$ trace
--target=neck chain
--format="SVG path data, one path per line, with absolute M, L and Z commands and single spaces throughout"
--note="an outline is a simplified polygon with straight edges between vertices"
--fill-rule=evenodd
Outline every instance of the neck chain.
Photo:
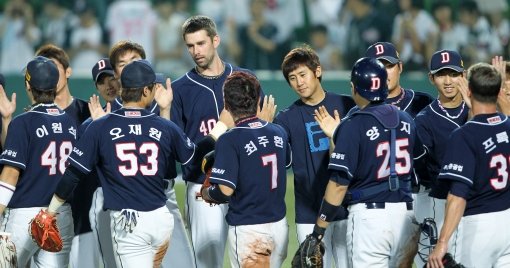
M 437 99 L 438 104 L 441 110 L 445 113 L 447 117 L 451 119 L 455 119 L 459 118 L 462 114 L 464 110 L 465 106 L 465 102 L 463 100 L 462 103 L 462 107 L 460 111 L 457 115 L 453 116 L 449 114 L 447 110 L 443 107 L 439 99 Z
M 394 102 L 392 102 L 389 104 L 396 106 L 404 99 L 405 95 L 405 91 L 402 87 L 401 89 L 401 93 L 402 92 L 398 100 Z
M 201 75 L 201 77 L 206 79 L 213 80 L 217 79 L 223 75 L 226 69 L 225 63 L 223 62 L 222 61 L 223 67 L 223 68 L 222 72 L 218 75 L 214 76 L 210 76 L 204 75 L 198 70 L 198 66 L 195 66 L 195 70 L 200 77 Z

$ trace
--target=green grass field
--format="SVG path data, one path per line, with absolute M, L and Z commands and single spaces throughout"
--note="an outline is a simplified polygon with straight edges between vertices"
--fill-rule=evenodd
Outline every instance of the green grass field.
M 285 198 L 287 206 L 287 220 L 289 224 L 289 238 L 288 251 L 287 258 L 281 267 L 289 267 L 293 256 L 298 247 L 297 236 L 295 222 L 294 197 L 294 192 L 293 177 L 290 172 L 287 177 L 288 178 L 287 187 L 286 197 Z M 177 199 L 179 205 L 181 209 L 181 213 L 183 213 L 184 207 L 183 208 L 184 200 L 185 187 L 184 183 L 176 183 L 175 187 Z M 230 267 L 228 260 L 228 254 L 226 254 L 225 257 L 224 267 L 226 268 Z

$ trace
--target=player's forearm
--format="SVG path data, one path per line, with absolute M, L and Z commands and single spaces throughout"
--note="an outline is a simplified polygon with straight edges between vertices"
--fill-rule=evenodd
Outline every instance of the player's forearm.
M 170 107 L 162 109 L 160 107 L 160 117 L 165 118 L 163 119 L 171 120 L 170 117 L 170 109 L 171 111 Z
M 319 217 L 317 220 L 317 225 L 322 228 L 326 228 L 329 224 L 329 222 L 335 217 L 336 213 L 344 198 L 347 191 L 347 186 L 341 185 L 336 182 L 330 180 L 326 188 L 323 204 L 321 206 L 321 211 L 319 211 Z
M 53 216 L 56 215 L 58 208 L 60 208 L 65 202 L 65 200 L 60 198 L 55 194 L 54 194 L 52 198 L 48 207 L 48 213 Z
M 55 195 L 58 196 L 59 200 L 67 200 L 71 196 L 80 180 L 85 177 L 86 174 L 85 174 L 76 168 L 71 165 L 69 166 L 68 166 L 58 185 L 55 191 Z
M 11 117 L 4 118 L 3 116 L 2 121 L 2 125 L 1 138 L 0 142 L 1 142 L 2 147 L 5 146 L 5 142 L 7 134 L 8 127 L 11 121 Z
M 464 213 L 466 205 L 466 201 L 464 198 L 456 196 L 450 193 L 448 194 L 445 212 L 445 218 L 444 223 L 440 232 L 440 236 L 439 237 L 438 242 L 444 243 L 448 243 L 450 238 L 456 229 Z

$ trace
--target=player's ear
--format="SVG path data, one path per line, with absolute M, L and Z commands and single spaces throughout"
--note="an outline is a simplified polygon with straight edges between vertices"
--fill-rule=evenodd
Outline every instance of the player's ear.
M 72 74 L 72 69 L 73 68 L 69 67 L 65 70 L 66 79 L 68 79 Z
M 432 75 L 429 71 L 428 75 L 429 81 L 433 86 L 434 84 L 434 80 L 433 73 Z
M 317 67 L 315 71 L 315 75 L 317 79 L 318 78 L 322 76 L 322 69 L 320 65 L 318 66 Z
M 351 94 L 353 97 L 356 93 L 354 86 L 355 85 L 351 82 L 350 81 L 351 87 Z
M 401 74 L 403 70 L 403 66 L 402 62 L 400 62 L 398 63 L 399 69 L 399 73 Z
M 219 35 L 215 35 L 212 39 L 213 45 L 215 49 L 218 47 L 221 41 Z

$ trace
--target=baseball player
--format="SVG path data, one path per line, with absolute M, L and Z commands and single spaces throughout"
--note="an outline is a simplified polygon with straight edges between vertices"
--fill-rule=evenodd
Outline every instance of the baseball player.
M 414 217 L 411 193 L 411 175 L 413 168 L 413 159 L 419 159 L 425 152 L 416 135 L 416 131 L 412 117 L 394 106 L 384 103 L 388 93 L 387 82 L 387 73 L 383 64 L 372 58 L 361 58 L 354 64 L 351 75 L 351 91 L 353 98 L 360 110 L 345 118 L 337 128 L 333 137 L 335 148 L 330 157 L 329 169 L 333 172 L 328 184 L 313 233 L 306 238 L 304 243 L 308 244 L 312 241 L 319 241 L 323 238 L 326 228 L 336 215 L 343 200 L 348 204 L 347 235 L 347 247 L 349 267 L 412 267 L 416 240 L 412 241 L 418 234 L 418 226 L 413 223 Z M 317 121 L 322 122 L 322 113 L 316 113 Z
M 186 232 L 173 187 L 173 181 L 166 181 L 165 184 L 166 189 L 165 193 L 167 197 L 167 206 L 174 218 L 173 246 L 168 251 L 163 261 L 163 267 L 172 267 L 176 266 L 183 267 L 194 267 L 194 261 L 191 244 Z M 111 48 L 109 57 L 111 65 L 114 70 L 114 76 L 119 78 L 124 66 L 134 60 L 145 58 L 145 51 L 143 47 L 136 43 L 128 41 L 119 41 Z M 169 78 L 166 82 L 166 90 L 161 90 L 156 87 L 155 100 L 147 107 L 148 111 L 158 114 L 165 119 L 170 119 L 170 108 L 172 103 L 173 97 Z M 122 104 L 117 97 L 112 104 L 112 111 L 122 108 Z
M 228 234 L 230 263 L 232 267 L 280 267 L 287 255 L 288 233 L 288 225 L 285 217 L 286 167 L 290 167 L 292 159 L 290 147 L 287 134 L 282 127 L 257 118 L 257 110 L 261 87 L 255 76 L 245 72 L 234 72 L 226 78 L 224 86 L 224 98 L 225 108 L 232 116 L 236 126 L 216 140 L 215 157 L 210 179 L 213 185 L 202 190 L 204 200 L 216 203 L 229 203 L 226 218 L 229 228 Z M 211 221 L 207 219 L 208 224 L 218 224 Z
M 88 264 L 93 258 L 93 236 L 89 223 L 88 212 L 92 201 L 91 197 L 97 185 L 92 181 L 85 181 L 77 186 L 78 190 L 70 201 L 73 217 L 75 238 L 73 240 L 73 245 L 71 255 L 71 262 L 75 268 L 79 268 L 78 263 Z M 72 69 L 70 66 L 70 60 L 68 55 L 62 48 L 49 44 L 41 47 L 37 50 L 36 55 L 46 57 L 50 59 L 57 65 L 59 72 L 59 80 L 57 86 L 57 94 L 55 98 L 55 103 L 69 115 L 75 122 L 78 127 L 91 115 L 86 101 L 73 97 L 70 92 L 68 81 L 72 74 Z
M 173 99 L 171 115 L 173 121 L 195 142 L 208 134 L 215 127 L 223 107 L 223 95 L 222 90 L 225 79 L 234 71 L 248 71 L 221 60 L 217 51 L 220 42 L 215 23 L 207 16 L 194 16 L 187 19 L 182 26 L 182 35 L 190 55 L 195 62 L 196 66 L 172 84 L 173 92 Z M 225 245 L 227 238 L 227 225 L 224 219 L 227 209 L 226 205 L 211 206 L 202 200 L 199 192 L 204 179 L 203 174 L 194 178 L 188 170 L 183 168 L 183 177 L 187 183 L 186 202 L 185 206 L 196 265 L 197 268 L 223 267 Z M 217 224 L 206 224 L 213 221 Z
M 19 267 L 27 267 L 30 262 L 30 258 L 34 256 L 34 266 L 39 267 L 67 267 L 69 263 L 69 254 L 74 233 L 70 204 L 65 204 L 58 209 L 58 226 L 62 235 L 63 245 L 62 252 L 52 253 L 41 250 L 32 240 L 27 231 L 30 220 L 44 207 L 48 205 L 59 181 L 66 168 L 66 161 L 73 148 L 73 144 L 76 138 L 76 126 L 74 120 L 63 111 L 54 103 L 59 75 L 58 67 L 53 61 L 42 56 L 38 56 L 27 64 L 25 76 L 25 85 L 29 96 L 33 104 L 28 111 L 14 118 L 11 122 L 9 127 L 4 150 L 0 158 L 0 162 L 4 165 L 0 178 L 0 213 L 5 213 L 1 231 L 12 233 L 12 239 L 16 246 Z
M 274 121 L 286 130 L 293 152 L 292 166 L 294 175 L 294 186 L 297 234 L 299 243 L 304 241 L 307 234 L 311 233 L 324 195 L 324 191 L 331 175 L 328 169 L 330 143 L 328 138 L 323 132 L 314 118 L 314 110 L 323 105 L 331 113 L 337 112 L 344 116 L 355 104 L 351 97 L 325 91 L 321 86 L 322 72 L 319 58 L 315 51 L 306 46 L 293 49 L 285 57 L 282 64 L 282 71 L 286 80 L 299 97 L 291 106 L 279 112 Z M 337 217 L 333 220 L 324 237 L 326 251 L 324 259 L 324 267 L 331 267 L 332 263 L 336 263 L 337 268 L 347 266 L 346 229 L 346 212 L 345 207 L 340 207 Z
M 510 122 L 507 117 L 497 111 L 497 100 L 502 81 L 499 73 L 494 67 L 484 63 L 478 63 L 468 69 L 468 94 L 474 117 L 459 128 L 453 131 L 448 141 L 447 148 L 441 163 L 441 171 L 438 177 L 438 181 L 444 181 L 450 184 L 447 200 L 444 220 L 436 247 L 429 257 L 428 267 L 443 267 L 442 260 L 445 253 L 449 252 L 450 244 L 459 242 L 453 235 L 456 229 L 459 234 L 462 251 L 459 261 L 467 267 L 508 267 L 510 263 L 510 233 L 505 231 L 506 225 L 510 219 L 510 193 L 508 183 L 508 170 L 510 146 L 508 139 L 510 131 Z M 462 222 L 462 227 L 458 229 L 459 222 Z
M 423 208 L 427 213 L 426 217 L 433 217 L 439 230 L 443 224 L 445 204 L 448 191 L 447 185 L 438 181 L 437 178 L 440 170 L 443 157 L 447 151 L 448 137 L 454 130 L 461 126 L 468 120 L 469 108 L 465 101 L 460 90 L 460 84 L 465 79 L 462 58 L 457 52 L 449 50 L 441 50 L 434 53 L 430 61 L 429 81 L 436 87 L 439 97 L 419 113 L 415 119 L 418 135 L 423 145 L 427 148 L 426 167 L 422 170 L 418 169 L 421 184 L 430 189 L 431 205 L 428 209 Z M 457 262 L 461 248 L 457 248 L 458 243 L 449 243 L 450 247 L 449 251 Z M 416 259 L 417 265 L 422 265 L 424 261 Z M 424 252 L 421 245 L 418 252 L 425 254 L 429 252 Z M 426 239 L 423 244 L 428 247 Z
M 104 193 L 104 208 L 110 210 L 111 233 L 117 267 L 159 267 L 169 245 L 174 222 L 172 215 L 166 206 L 166 197 L 164 191 L 164 179 L 176 177 L 175 160 L 185 164 L 194 164 L 195 146 L 174 123 L 149 112 L 145 109 L 153 100 L 155 94 L 154 85 L 156 77 L 151 65 L 146 60 L 136 60 L 126 65 L 121 74 L 121 78 L 123 107 L 90 123 L 83 136 L 78 142 L 70 158 L 70 163 L 57 189 L 48 209 L 48 214 L 53 215 L 62 202 L 70 196 L 76 184 L 96 166 Z
M 404 66 L 394 45 L 388 42 L 376 42 L 367 49 L 365 56 L 376 58 L 384 64 L 388 74 L 388 97 L 384 103 L 391 104 L 408 113 L 414 118 L 419 112 L 434 100 L 429 94 L 421 92 L 417 92 L 411 89 L 405 89 L 400 84 L 400 78 Z M 414 175 L 413 182 L 413 198 L 414 202 L 415 216 L 418 222 L 422 222 L 425 218 L 430 216 L 428 212 L 431 206 L 428 195 L 429 191 L 425 186 L 420 186 L 417 178 Z M 415 259 L 419 267 L 424 267 L 418 254 Z

